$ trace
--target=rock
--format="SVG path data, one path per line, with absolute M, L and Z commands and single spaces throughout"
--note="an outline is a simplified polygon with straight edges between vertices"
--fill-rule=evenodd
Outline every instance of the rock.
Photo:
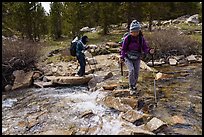
M 92 31 L 90 27 L 89 29 L 88 25 L 87 27 L 84 27 L 79 30 L 83 32 L 88 32 Z
M 155 117 L 151 119 L 146 125 L 146 126 L 149 130 L 153 132 L 160 128 L 161 127 L 167 124 L 165 123 L 159 119 Z
M 40 72 L 34 72 L 34 73 L 32 77 L 35 81 L 37 79 L 41 76 Z
M 181 56 L 172 56 L 172 58 L 176 59 L 178 61 L 185 58 L 185 56 L 183 55 L 179 55 Z
M 135 126 L 131 126 L 126 124 L 124 125 L 123 123 L 122 128 L 123 126 L 123 130 L 118 133 L 117 135 L 156 135 L 154 133 L 143 129 Z
M 97 84 L 98 83 L 102 82 L 104 80 L 101 76 L 93 75 L 93 77 L 88 83 L 88 87 L 90 88 L 94 88 Z
M 140 119 L 144 116 L 143 115 L 138 113 L 137 111 L 133 110 L 129 110 L 121 116 L 123 118 L 128 121 L 132 123 L 139 119 Z
M 122 89 L 120 90 L 113 90 L 112 95 L 112 96 L 116 97 L 120 97 L 129 96 L 130 94 L 129 95 L 129 90 L 127 89 Z
M 83 118 L 87 118 L 94 115 L 94 112 L 93 114 L 92 110 L 88 110 L 84 112 L 78 117 L 82 118 L 85 117 Z
M 115 42 L 107 42 L 106 45 L 110 46 L 112 48 L 116 48 L 120 46 L 121 45 Z
M 114 97 L 108 96 L 104 98 L 104 101 L 105 105 L 111 108 L 113 108 L 120 111 L 125 112 L 132 109 L 129 105 L 121 103 L 120 98 L 116 97 L 118 98 Z
M 97 62 L 95 58 L 87 58 L 88 64 L 91 65 L 97 64 Z
M 187 65 L 188 65 L 188 60 L 186 59 L 182 59 L 180 60 L 179 60 L 178 64 Z
M 97 45 L 91 44 L 87 46 L 91 49 L 96 49 L 97 47 Z
M 48 82 L 39 81 L 32 83 L 38 87 L 42 88 L 46 87 L 50 87 L 54 85 L 52 82 Z
M 92 54 L 86 50 L 84 53 L 86 58 L 92 58 Z
M 103 79 L 105 80 L 110 78 L 114 75 L 113 74 L 112 72 L 108 72 L 107 75 L 106 73 Z
M 41 135 L 71 135 L 75 132 L 74 131 L 73 129 L 69 130 L 55 129 L 51 130 L 45 131 L 38 133 Z
M 4 87 L 4 88 L 6 92 L 9 91 L 13 90 L 12 89 L 12 85 L 9 84 Z
M 161 79 L 163 74 L 160 72 L 156 74 L 155 79 L 156 80 L 157 80 Z
M 177 65 L 177 60 L 172 58 L 169 59 L 169 64 L 172 65 Z
M 157 70 L 153 68 L 150 68 L 145 62 L 141 60 L 140 63 L 140 68 L 143 69 L 150 71 L 152 71 L 157 72 Z
M 203 58 L 199 57 L 197 58 L 197 62 L 202 63 L 202 59 Z
M 187 23 L 191 23 L 198 24 L 199 23 L 198 14 L 196 14 L 191 16 L 184 22 Z
M 108 85 L 104 85 L 103 88 L 105 90 L 115 90 L 113 89 L 117 88 L 118 85 L 116 84 L 110 84 Z
M 66 76 L 45 76 L 46 78 L 56 84 L 67 85 L 79 85 L 86 84 L 94 77 L 90 75 L 87 75 L 83 77 Z
M 15 89 L 28 87 L 32 84 L 32 80 L 33 72 L 29 72 L 25 73 L 24 71 L 18 71 L 17 73 L 16 71 L 15 77 L 14 86 L 13 84 L 12 90 L 16 90 Z
M 176 115 L 171 118 L 172 119 L 172 123 L 175 124 L 186 124 L 186 123 L 185 119 L 181 116 L 178 116 Z
M 186 57 L 189 63 L 190 62 L 196 62 L 197 60 L 195 56 L 197 55 L 191 55 L 187 57 Z
M 43 82 L 48 82 L 48 80 L 44 75 L 43 80 Z
M 132 97 L 125 97 L 121 98 L 121 103 L 126 104 L 132 107 L 133 110 L 136 106 L 137 104 L 137 99 L 136 99 Z
M 162 66 L 160 65 L 165 64 L 165 62 L 163 61 L 154 61 L 154 66 Z M 152 61 L 150 61 L 146 64 L 149 66 L 153 66 Z

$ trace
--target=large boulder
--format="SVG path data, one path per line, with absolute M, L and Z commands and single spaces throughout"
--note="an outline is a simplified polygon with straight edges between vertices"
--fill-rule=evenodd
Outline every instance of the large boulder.
M 29 87 L 32 83 L 32 80 L 33 72 L 28 72 L 26 73 L 22 70 L 16 70 L 18 71 L 14 71 L 13 74 L 15 76 L 15 80 L 13 85 L 12 90 L 15 90 L 16 89 Z

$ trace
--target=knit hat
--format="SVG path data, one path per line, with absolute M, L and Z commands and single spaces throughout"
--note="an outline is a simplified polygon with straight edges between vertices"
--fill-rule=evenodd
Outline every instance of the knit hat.
M 141 26 L 139 22 L 137 20 L 133 20 L 130 25 L 130 32 L 137 31 L 141 30 Z
M 87 36 L 84 36 L 80 39 L 82 39 L 82 43 L 85 44 L 89 41 L 89 40 Z

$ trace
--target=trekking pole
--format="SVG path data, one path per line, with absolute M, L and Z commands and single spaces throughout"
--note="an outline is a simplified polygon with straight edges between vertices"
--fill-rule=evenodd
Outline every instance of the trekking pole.
M 155 99 L 155 103 L 157 103 L 156 94 L 156 83 L 154 70 L 153 68 L 153 72 L 154 82 L 154 91 Z M 152 66 L 154 66 L 153 53 L 152 55 Z
M 121 61 L 120 65 L 121 71 L 121 75 L 122 79 L 121 77 L 122 83 L 122 90 L 123 88 L 123 83 L 124 85 L 123 80 L 123 62 Z

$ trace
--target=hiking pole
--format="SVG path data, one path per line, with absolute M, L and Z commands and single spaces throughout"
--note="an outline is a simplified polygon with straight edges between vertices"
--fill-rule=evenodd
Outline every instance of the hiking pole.
M 121 59 L 120 65 L 121 71 L 121 75 L 122 79 L 121 77 L 122 83 L 122 90 L 123 88 L 123 83 L 124 85 L 123 80 L 123 61 Z
M 154 69 L 153 70 L 154 82 L 154 93 L 155 99 L 155 103 L 157 103 L 156 94 L 156 83 L 155 76 Z M 152 56 L 152 66 L 155 67 L 154 66 L 153 53 Z

